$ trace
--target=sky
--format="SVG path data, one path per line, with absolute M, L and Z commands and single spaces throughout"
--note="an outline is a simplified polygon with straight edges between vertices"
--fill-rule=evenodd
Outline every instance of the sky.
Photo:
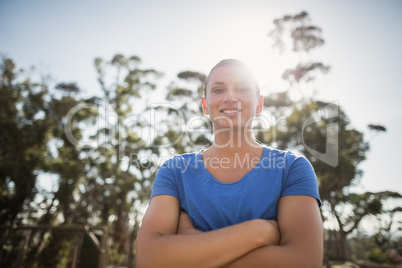
M 286 14 L 295 14 L 303 10 L 309 13 L 313 24 L 322 28 L 325 45 L 314 54 L 317 59 L 331 66 L 331 71 L 319 82 L 319 98 L 331 102 L 336 101 L 343 108 L 350 119 L 352 126 L 365 133 L 371 147 L 366 159 L 360 166 L 364 173 L 357 191 L 375 191 L 390 190 L 402 192 L 400 157 L 402 143 L 397 141 L 402 137 L 402 110 L 399 105 L 402 98 L 400 87 L 400 73 L 402 66 L 402 0 L 329 0 L 325 1 L 313 0 L 302 1 L 294 0 L 275 1 L 271 0 L 228 1 L 218 0 L 172 1 L 152 0 L 83 0 L 61 1 L 39 0 L 32 1 L 10 0 L 0 0 L 0 54 L 12 58 L 20 68 L 28 68 L 34 65 L 40 72 L 51 74 L 54 80 L 60 82 L 76 82 L 89 95 L 99 92 L 93 62 L 96 57 L 109 59 L 118 52 L 128 56 L 137 55 L 142 59 L 142 67 L 157 69 L 165 74 L 159 85 L 162 91 L 179 71 L 192 70 L 207 73 L 214 64 L 225 58 L 239 58 L 248 63 L 254 70 L 260 82 L 263 93 L 284 90 L 286 86 L 280 79 L 282 71 L 278 59 L 272 51 L 267 33 L 273 29 L 272 21 Z M 367 130 L 367 124 L 383 124 L 387 129 L 386 133 L 375 134 Z

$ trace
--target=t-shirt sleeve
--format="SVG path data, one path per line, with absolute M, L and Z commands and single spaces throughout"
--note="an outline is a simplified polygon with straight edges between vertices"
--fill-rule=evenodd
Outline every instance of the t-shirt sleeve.
M 170 195 L 175 197 L 180 200 L 179 197 L 179 193 L 177 185 L 175 178 L 174 173 L 169 167 L 173 160 L 167 160 L 160 168 L 156 176 L 153 184 L 152 189 L 150 200 L 155 196 L 160 195 Z
M 321 202 L 318 190 L 318 185 L 316 175 L 312 166 L 310 162 L 304 157 L 293 157 L 294 155 L 291 156 L 286 159 L 288 160 L 286 164 L 289 165 L 284 174 L 284 184 L 282 192 L 280 197 L 291 195 L 304 195 L 311 196 L 317 199 L 319 206 L 321 206 Z

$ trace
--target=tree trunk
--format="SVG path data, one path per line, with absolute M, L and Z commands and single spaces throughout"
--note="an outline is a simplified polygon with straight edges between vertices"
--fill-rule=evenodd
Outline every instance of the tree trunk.
M 350 259 L 350 255 L 349 246 L 347 238 L 347 233 L 341 230 L 340 229 L 339 234 L 340 235 L 339 240 L 340 256 L 339 256 L 341 261 L 349 261 Z

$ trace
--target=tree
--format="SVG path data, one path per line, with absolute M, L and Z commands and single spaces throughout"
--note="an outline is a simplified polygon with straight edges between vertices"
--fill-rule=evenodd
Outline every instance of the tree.
M 57 221 L 58 211 L 67 223 L 73 211 L 71 204 L 73 190 L 79 181 L 79 177 L 84 175 L 85 160 L 80 159 L 77 151 L 67 140 L 63 135 L 64 131 L 63 124 L 68 110 L 81 102 L 70 95 L 80 92 L 78 86 L 72 83 L 58 84 L 52 91 L 45 76 L 40 83 L 34 80 L 34 70 L 27 72 L 23 70 L 17 70 L 14 62 L 10 59 L 4 58 L 1 66 L 0 89 L 1 93 L 0 106 L 0 176 L 1 210 L 0 225 L 41 224 L 52 224 Z M 25 239 L 28 246 L 27 255 L 38 256 L 45 247 L 43 247 L 44 232 L 31 232 L 28 237 L 25 233 L 18 232 L 8 234 L 6 231 L 2 237 L 2 242 L 6 243 L 7 247 L 1 246 L 2 263 L 6 266 L 22 262 L 22 258 L 15 258 L 24 249 L 20 241 Z M 46 173 L 58 174 L 59 182 L 59 188 L 54 192 L 39 191 L 37 184 L 38 177 Z M 90 115 L 86 112 L 78 113 L 76 119 L 83 121 Z M 74 133 L 79 140 L 82 132 L 80 128 L 76 128 Z M 49 247 L 53 253 L 59 251 L 59 246 Z M 12 249 L 3 252 L 3 248 Z M 57 254 L 52 255 L 57 258 Z
M 49 226 L 106 226 L 110 231 L 108 246 L 109 264 L 133 266 L 134 261 L 133 244 L 136 238 L 141 217 L 141 212 L 146 204 L 157 163 L 151 160 L 152 154 L 157 156 L 158 151 L 151 147 L 152 142 L 146 139 L 140 119 L 144 118 L 147 104 L 143 101 L 149 91 L 155 88 L 155 81 L 161 75 L 156 70 L 140 68 L 141 60 L 137 56 L 128 57 L 118 54 L 109 61 L 95 59 L 95 65 L 104 97 L 80 98 L 80 88 L 74 83 L 59 83 L 52 88 L 46 81 L 33 82 L 28 74 L 16 71 L 14 63 L 8 59 L 4 59 L 1 69 L 0 138 L 0 162 L 1 224 L 39 224 Z M 71 264 L 71 247 L 83 241 L 78 234 L 72 236 L 58 232 L 35 230 L 28 232 L 16 230 L 4 233 L 1 238 L 1 265 L 10 267 L 14 265 L 64 267 Z M 37 187 L 37 177 L 52 175 L 58 179 L 56 189 L 50 192 Z
M 98 103 L 99 116 L 98 127 L 90 137 L 92 146 L 82 146 L 81 151 L 90 162 L 90 167 L 86 175 L 86 179 L 80 192 L 78 203 L 78 207 L 88 215 L 92 224 L 109 226 L 113 242 L 109 246 L 109 260 L 115 264 L 132 266 L 134 262 L 133 246 L 139 227 L 141 211 L 147 200 L 154 174 L 151 170 L 155 168 L 155 163 L 150 161 L 152 152 L 149 143 L 144 134 L 140 119 L 144 117 L 143 113 L 148 105 L 143 101 L 149 92 L 155 88 L 155 81 L 162 74 L 152 69 L 140 69 L 141 59 L 136 56 L 126 57 L 118 53 L 109 62 L 99 58 L 95 59 L 95 66 L 103 95 L 102 103 Z M 141 158 L 141 154 L 145 155 L 145 158 Z M 85 221 L 85 216 L 80 219 Z
M 320 47 L 325 43 L 323 38 L 321 35 L 322 29 L 312 24 L 309 14 L 303 11 L 294 15 L 286 15 L 273 21 L 274 29 L 270 31 L 268 35 L 273 41 L 272 48 L 280 55 L 291 52 L 296 55 L 300 62 L 294 67 L 287 66 L 282 75 L 283 79 L 289 82 L 290 86 L 289 91 L 297 91 L 301 99 L 314 97 L 315 90 L 313 87 L 311 96 L 305 96 L 308 91 L 306 86 L 317 79 L 319 73 L 327 73 L 330 69 L 330 67 L 321 62 L 314 61 L 312 57 L 312 51 Z
M 157 134 L 155 141 L 156 145 L 163 147 L 169 150 L 173 149 L 173 151 L 169 151 L 169 155 L 185 153 L 191 152 L 195 149 L 208 147 L 211 143 L 212 126 L 209 120 L 203 114 L 200 100 L 203 95 L 206 75 L 195 71 L 184 71 L 177 74 L 177 81 L 172 81 L 167 88 L 166 99 L 170 103 L 159 105 L 157 111 L 161 116 L 156 116 L 162 120 L 158 123 Z M 162 114 L 166 114 L 169 116 L 162 116 Z
M 0 85 L 1 89 L 0 110 L 0 122 L 1 126 L 0 135 L 0 141 L 1 145 L 0 149 L 1 203 L 1 211 L 0 224 L 11 224 L 22 220 L 17 218 L 23 210 L 24 204 L 33 200 L 36 180 L 35 170 L 41 165 L 41 161 L 49 139 L 47 134 L 50 122 L 45 117 L 47 111 L 46 107 L 46 103 L 44 98 L 47 92 L 47 88 L 38 83 L 32 83 L 28 77 L 20 80 L 16 71 L 14 62 L 9 59 L 4 59 L 0 67 L 1 69 Z
M 266 103 L 279 110 L 275 116 L 283 118 L 275 125 L 271 126 L 270 133 L 259 134 L 257 138 L 266 143 L 274 142 L 281 148 L 293 148 L 307 157 L 312 164 L 318 177 L 320 194 L 324 204 L 323 209 L 328 209 L 327 213 L 335 218 L 339 228 L 340 237 L 339 246 L 341 250 L 340 260 L 346 260 L 350 258 L 347 242 L 347 235 L 356 230 L 364 217 L 381 213 L 381 200 L 401 197 L 397 192 L 382 192 L 350 193 L 349 187 L 357 184 L 364 173 L 359 168 L 359 164 L 365 160 L 369 145 L 364 139 L 363 133 L 352 127 L 347 116 L 339 106 L 333 103 L 317 100 L 315 94 L 318 90 L 313 82 L 320 73 L 324 74 L 331 70 L 329 66 L 317 61 L 312 61 L 312 54 L 313 50 L 324 45 L 324 40 L 321 36 L 321 29 L 310 22 L 310 16 L 304 11 L 294 15 L 286 15 L 273 21 L 274 29 L 268 35 L 273 38 L 273 48 L 277 50 L 279 54 L 289 53 L 296 53 L 301 61 L 294 67 L 285 69 L 281 78 L 289 82 L 289 89 L 266 97 Z M 385 131 L 385 127 L 378 125 L 368 125 L 372 129 L 378 131 Z M 291 93 L 296 90 L 300 96 L 296 98 Z
M 394 207 L 391 209 L 382 209 L 381 213 L 376 219 L 378 226 L 378 230 L 374 236 L 375 242 L 380 249 L 384 252 L 389 249 L 393 248 L 393 237 L 396 237 L 397 232 L 401 231 L 401 224 L 400 220 L 397 227 L 393 228 L 396 224 L 395 219 L 397 214 L 402 212 L 402 207 Z M 401 198 L 401 196 L 397 196 L 397 198 Z

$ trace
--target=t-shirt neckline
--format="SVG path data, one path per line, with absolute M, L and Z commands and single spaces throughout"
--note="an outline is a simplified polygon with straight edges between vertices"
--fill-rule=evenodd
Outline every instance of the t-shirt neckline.
M 201 164 L 201 167 L 203 172 L 207 177 L 207 178 L 212 180 L 217 183 L 225 185 L 231 185 L 239 183 L 246 180 L 250 175 L 251 174 L 255 172 L 255 170 L 261 167 L 261 164 L 262 160 L 266 155 L 268 149 L 264 145 L 262 154 L 257 164 L 250 170 L 241 178 L 238 180 L 234 182 L 224 182 L 220 181 L 213 176 L 208 170 L 204 164 L 201 154 L 204 150 L 199 151 L 196 155 L 197 159 Z

